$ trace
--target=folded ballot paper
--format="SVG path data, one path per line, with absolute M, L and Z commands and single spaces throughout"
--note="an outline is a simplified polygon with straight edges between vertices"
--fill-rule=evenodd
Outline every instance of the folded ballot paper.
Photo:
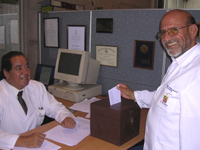
M 69 146 L 73 146 L 76 145 L 86 137 L 89 135 L 90 135 L 90 120 L 81 117 L 77 117 L 76 119 L 78 123 L 77 123 L 75 128 L 74 129 L 64 128 L 60 125 L 59 125 L 44 133 L 45 135 L 46 133 L 46 138 Z
M 121 102 L 121 95 L 120 90 L 117 89 L 116 86 L 112 88 L 113 89 L 108 90 L 109 99 L 110 105 L 113 105 Z

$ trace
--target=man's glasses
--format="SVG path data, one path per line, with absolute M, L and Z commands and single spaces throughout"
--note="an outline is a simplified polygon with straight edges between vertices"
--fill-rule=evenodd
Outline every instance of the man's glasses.
M 161 30 L 161 31 L 156 34 L 158 35 L 156 35 L 158 40 L 162 39 L 162 37 L 163 39 L 167 31 L 170 36 L 174 36 L 178 34 L 178 30 L 185 28 L 190 26 L 192 24 L 185 26 L 184 27 L 176 28 L 177 27 L 170 28 L 166 30 Z

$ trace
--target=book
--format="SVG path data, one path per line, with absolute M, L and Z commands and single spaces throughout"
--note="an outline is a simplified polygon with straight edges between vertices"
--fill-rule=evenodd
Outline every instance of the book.
M 51 0 L 47 3 L 43 3 L 41 7 L 41 12 L 57 11 L 61 11 L 74 10 L 84 10 L 84 6 L 80 5 L 70 4 L 71 3 L 62 2 L 54 0 Z

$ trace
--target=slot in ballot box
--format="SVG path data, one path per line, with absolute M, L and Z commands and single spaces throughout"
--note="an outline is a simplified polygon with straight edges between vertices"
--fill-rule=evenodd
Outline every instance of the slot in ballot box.
M 96 102 L 91 103 L 91 115 L 90 120 L 91 132 L 91 136 L 93 136 L 119 146 L 125 143 L 126 142 L 139 134 L 140 120 L 140 116 L 141 110 L 137 103 L 136 102 L 132 100 L 128 100 L 123 98 L 121 99 L 121 103 L 113 104 L 115 105 L 110 105 L 109 101 L 109 97 L 104 99 Z

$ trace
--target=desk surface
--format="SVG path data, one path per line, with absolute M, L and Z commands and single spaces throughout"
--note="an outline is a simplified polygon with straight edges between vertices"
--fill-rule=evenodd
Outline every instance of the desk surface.
M 94 137 L 90 135 L 88 136 L 84 139 L 78 144 L 74 146 L 71 147 L 48 139 L 49 141 L 58 145 L 62 147 L 60 150 L 95 150 L 93 149 L 98 150 L 126 150 L 139 142 L 143 140 L 145 131 L 146 116 L 147 116 L 148 109 L 142 109 L 141 112 L 140 128 L 140 132 L 139 135 L 133 138 L 127 142 L 120 146 L 117 146 L 115 145 L 100 139 Z M 32 133 L 39 132 L 43 133 L 54 127 L 59 124 L 55 121 L 53 121 L 49 123 L 34 129 L 29 131 L 25 133 L 22 134 L 24 135 L 28 135 Z M 68 108 L 74 104 L 74 103 L 69 101 L 63 100 L 59 98 L 55 98 L 60 102 L 62 102 L 65 107 Z M 88 114 L 86 113 L 77 111 L 73 114 L 76 116 L 84 117 Z

